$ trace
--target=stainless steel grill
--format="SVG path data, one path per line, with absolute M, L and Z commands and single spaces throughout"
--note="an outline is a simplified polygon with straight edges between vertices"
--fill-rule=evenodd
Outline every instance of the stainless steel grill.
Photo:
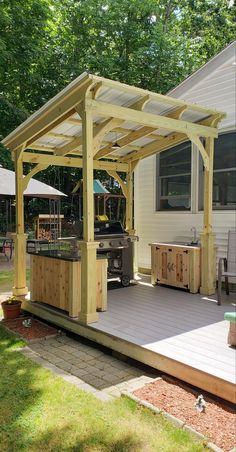
M 130 284 L 130 280 L 134 278 L 133 259 L 134 261 L 134 242 L 138 240 L 138 236 L 130 236 L 123 228 L 120 222 L 116 221 L 95 221 L 94 225 L 95 241 L 99 241 L 99 246 L 97 250 L 97 254 L 106 254 L 108 261 L 108 277 L 119 277 L 122 286 L 126 287 Z M 82 237 L 82 229 L 80 233 Z

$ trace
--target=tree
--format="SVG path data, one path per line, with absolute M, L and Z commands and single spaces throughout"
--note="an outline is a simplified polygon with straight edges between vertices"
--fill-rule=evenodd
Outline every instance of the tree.
M 3 138 L 12 130 L 29 114 L 36 110 L 77 76 L 85 70 L 89 72 L 154 91 L 165 93 L 197 69 L 234 39 L 235 21 L 235 6 L 231 0 L 65 0 L 5 0 L 0 3 L 0 91 L 1 127 L 0 132 Z M 58 188 L 69 194 L 75 181 L 82 176 L 79 170 L 69 176 L 68 169 L 55 170 L 49 167 L 45 172 L 39 173 L 36 177 L 47 183 L 53 180 Z M 0 161 L 8 167 L 13 166 L 9 154 L 0 152 Z

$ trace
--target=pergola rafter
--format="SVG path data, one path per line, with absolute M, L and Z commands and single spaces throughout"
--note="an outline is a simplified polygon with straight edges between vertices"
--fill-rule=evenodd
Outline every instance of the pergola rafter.
M 126 198 L 126 228 L 129 233 L 133 233 L 133 171 L 140 160 L 167 149 L 188 140 L 194 142 L 203 158 L 205 168 L 204 177 L 204 222 L 201 240 L 202 271 L 201 292 L 207 294 L 214 292 L 214 234 L 212 230 L 212 187 L 214 140 L 218 136 L 217 123 L 224 117 L 223 113 L 194 104 L 99 77 L 84 73 L 33 115 L 2 141 L 8 147 L 14 157 L 16 170 L 17 204 L 17 227 L 15 239 L 15 247 L 16 253 L 14 294 L 21 295 L 26 293 L 25 262 L 20 256 L 24 249 L 25 243 L 23 205 L 23 190 L 32 176 L 50 165 L 83 168 L 84 237 L 81 243 L 82 263 L 82 274 L 81 305 L 80 322 L 85 323 L 96 321 L 96 288 L 90 277 L 96 264 L 96 243 L 94 239 L 93 208 L 93 169 L 105 170 L 119 182 Z M 34 164 L 34 168 L 23 178 L 23 162 Z M 120 171 L 125 173 L 125 180 L 119 176 Z M 201 140 L 205 140 L 205 146 Z

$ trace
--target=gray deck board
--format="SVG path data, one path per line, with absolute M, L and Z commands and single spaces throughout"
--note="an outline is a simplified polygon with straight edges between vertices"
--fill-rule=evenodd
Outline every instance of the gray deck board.
M 108 311 L 99 314 L 99 322 L 90 326 L 99 330 L 147 349 L 163 355 L 228 381 L 235 383 L 236 377 L 236 362 L 235 349 L 227 345 L 228 322 L 224 321 L 224 312 L 234 310 L 236 298 L 234 293 L 226 297 L 221 306 L 217 306 L 215 297 L 207 297 L 165 287 L 151 286 L 149 279 L 145 278 L 133 286 L 126 288 L 117 288 L 108 291 Z

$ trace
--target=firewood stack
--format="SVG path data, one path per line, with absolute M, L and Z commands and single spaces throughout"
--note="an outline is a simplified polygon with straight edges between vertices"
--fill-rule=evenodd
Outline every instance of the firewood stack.
M 39 231 L 39 239 L 43 240 L 43 239 L 47 240 L 51 240 L 52 239 L 51 232 L 50 230 L 47 230 L 43 228 L 40 228 Z

